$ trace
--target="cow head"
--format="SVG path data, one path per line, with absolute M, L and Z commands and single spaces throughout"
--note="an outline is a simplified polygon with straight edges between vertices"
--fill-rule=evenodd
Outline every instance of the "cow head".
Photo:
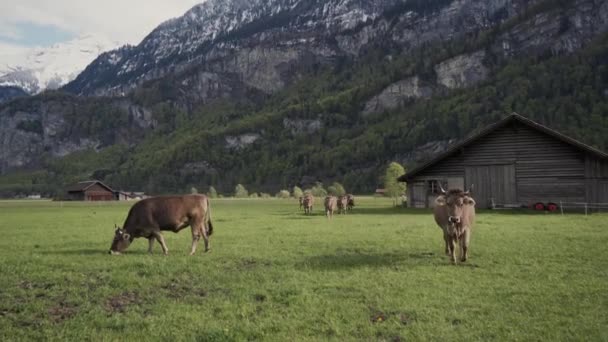
M 115 225 L 116 231 L 115 229 L 115 234 L 109 253 L 113 255 L 118 255 L 127 248 L 128 248 L 132 240 L 132 236 L 119 227 Z
M 452 226 L 461 224 L 463 213 L 467 206 L 474 206 L 475 202 L 471 196 L 470 191 L 463 191 L 459 189 L 454 189 L 446 191 L 441 187 L 441 193 L 435 201 L 435 205 L 446 208 L 448 217 L 448 224 Z

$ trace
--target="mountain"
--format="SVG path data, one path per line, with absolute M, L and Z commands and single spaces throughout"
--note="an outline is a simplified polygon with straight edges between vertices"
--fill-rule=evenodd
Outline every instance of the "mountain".
M 599 148 L 608 147 L 608 73 L 608 2 L 596 0 L 331 0 L 327 1 L 269 0 L 208 1 L 193 8 L 183 16 L 161 24 L 137 46 L 127 46 L 102 54 L 60 92 L 52 92 L 0 106 L 0 175 L 0 193 L 35 188 L 58 192 L 57 185 L 82 178 L 97 178 L 123 188 L 138 188 L 153 192 L 180 192 L 192 185 L 202 189 L 212 184 L 221 191 L 230 191 L 238 182 L 268 193 L 297 184 L 305 186 L 317 180 L 342 182 L 353 191 L 368 191 L 377 185 L 379 171 L 391 159 L 412 166 L 507 113 L 515 111 Z
M 210 0 L 192 8 L 183 16 L 163 23 L 147 36 L 138 46 L 109 52 L 100 56 L 75 80 L 66 86 L 66 90 L 79 95 L 125 95 L 143 82 L 198 67 L 204 79 L 222 88 L 234 88 L 235 83 L 240 87 L 252 88 L 267 94 L 276 93 L 298 76 L 298 68 L 308 65 L 332 63 L 342 58 L 356 57 L 367 49 L 373 48 L 380 40 L 384 46 L 397 45 L 408 51 L 432 41 L 456 39 L 495 25 L 524 11 L 537 1 L 519 0 L 474 0 L 464 1 L 442 0 L 427 1 L 413 0 L 340 0 L 322 1 L 300 0 L 230 0 Z M 521 42 L 513 41 L 513 49 L 517 49 Z
M 0 52 L 0 87 L 17 87 L 31 95 L 36 94 L 46 89 L 56 89 L 73 80 L 83 69 L 103 52 L 116 48 L 118 44 L 102 37 L 91 35 L 84 35 L 70 41 L 56 44 L 46 48 L 40 47 L 25 49 L 21 52 L 9 54 Z

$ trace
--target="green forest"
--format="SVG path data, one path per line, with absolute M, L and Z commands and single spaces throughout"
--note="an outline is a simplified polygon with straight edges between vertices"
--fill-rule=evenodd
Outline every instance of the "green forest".
M 254 96 L 240 101 L 219 101 L 185 112 L 170 104 L 174 98 L 170 78 L 147 83 L 130 96 L 134 102 L 152 109 L 159 126 L 142 137 L 141 142 L 133 146 L 115 145 L 100 151 L 82 151 L 60 159 L 46 158 L 41 169 L 0 176 L 0 194 L 6 196 L 32 192 L 60 195 L 65 184 L 84 179 L 99 179 L 118 189 L 145 191 L 149 193 L 183 193 L 194 187 L 205 191 L 212 185 L 221 193 L 232 192 L 236 184 L 244 184 L 250 192 L 275 192 L 308 182 L 320 181 L 328 185 L 335 181 L 342 183 L 349 192 L 370 193 L 382 183 L 382 175 L 391 161 L 403 162 L 408 170 L 419 161 L 404 160 L 403 156 L 417 147 L 429 142 L 463 138 L 513 112 L 518 113 L 603 150 L 608 149 L 608 36 L 604 35 L 576 54 L 556 56 L 549 54 L 506 60 L 492 54 L 489 44 L 494 31 L 449 44 L 424 46 L 416 53 L 407 55 L 387 48 L 373 50 L 357 60 L 344 60 L 336 66 L 312 67 L 301 80 L 277 94 L 264 98 Z M 427 100 L 412 101 L 397 109 L 367 116 L 361 115 L 365 103 L 391 83 L 415 75 L 428 82 L 434 82 L 433 64 L 448 57 L 485 47 L 491 74 L 487 80 L 472 88 L 451 91 Z M 127 119 L 126 114 L 103 106 L 104 99 L 96 99 L 86 115 L 68 115 L 82 134 L 97 132 L 100 127 L 120 127 Z M 321 128 L 313 133 L 295 133 L 285 126 L 285 120 L 320 120 Z M 251 134 L 260 137 L 247 147 L 227 148 L 226 137 L 236 137 L 242 134 Z M 33 122 L 19 129 L 38 131 L 40 126 Z M 71 96 L 56 93 L 42 96 Z M 112 135 L 103 140 L 112 141 Z

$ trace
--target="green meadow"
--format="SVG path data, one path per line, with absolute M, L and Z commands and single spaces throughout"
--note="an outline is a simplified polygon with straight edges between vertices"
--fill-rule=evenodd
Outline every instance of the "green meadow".
M 213 233 L 210 253 L 188 256 L 191 238 L 189 228 L 178 234 L 164 233 L 170 252 L 164 257 L 157 243 L 153 255 L 147 254 L 147 240 L 138 238 L 122 256 L 108 256 L 114 224 L 122 224 L 131 203 L 77 203 L 0 201 L 0 341 L 54 340 L 281 341 L 519 340 L 576 341 L 608 340 L 608 218 L 607 214 L 581 215 L 538 214 L 506 211 L 478 213 L 468 262 L 454 266 L 443 253 L 443 237 L 429 211 L 392 208 L 390 199 L 360 198 L 353 212 L 327 220 L 318 204 L 312 216 L 303 215 L 296 200 L 212 200 Z

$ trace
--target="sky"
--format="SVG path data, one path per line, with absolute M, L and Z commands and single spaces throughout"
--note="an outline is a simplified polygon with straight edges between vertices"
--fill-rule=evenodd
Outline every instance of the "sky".
M 183 15 L 186 11 L 196 4 L 206 0 L 47 0 L 1 0 L 0 5 L 0 49 L 3 53 L 12 52 L 17 52 L 25 48 L 36 47 L 44 47 L 63 42 L 85 35 L 92 35 L 124 44 L 137 44 L 158 25 L 166 20 Z

